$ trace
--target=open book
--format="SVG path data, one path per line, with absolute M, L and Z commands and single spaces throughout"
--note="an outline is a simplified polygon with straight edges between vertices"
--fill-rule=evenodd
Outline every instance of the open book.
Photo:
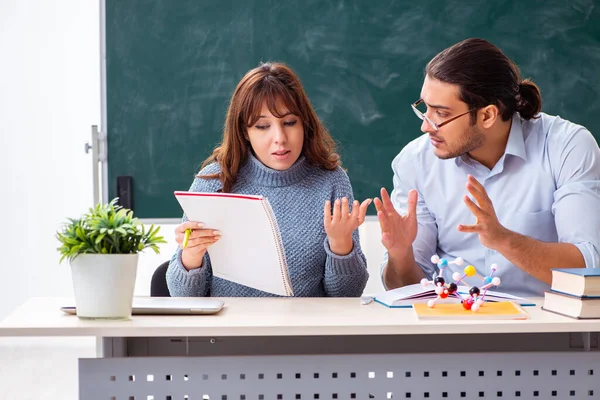
M 220 230 L 222 234 L 221 238 L 208 249 L 214 276 L 266 292 L 284 296 L 294 296 L 287 267 L 286 259 L 278 225 L 268 200 L 262 196 L 214 193 L 176 191 L 175 195 L 188 219 L 204 223 L 204 228 Z
M 432 285 L 424 287 L 419 283 L 394 289 L 384 292 L 374 297 L 374 301 L 391 308 L 410 308 L 413 304 L 426 303 L 431 299 L 435 299 L 437 295 Z M 488 290 L 485 296 L 485 301 L 513 301 L 523 306 L 532 306 L 536 304 L 527 299 L 500 292 Z M 439 299 L 435 304 L 452 303 L 458 303 L 464 298 L 469 296 L 469 289 L 465 286 L 459 286 L 457 292 L 452 294 L 445 299 Z

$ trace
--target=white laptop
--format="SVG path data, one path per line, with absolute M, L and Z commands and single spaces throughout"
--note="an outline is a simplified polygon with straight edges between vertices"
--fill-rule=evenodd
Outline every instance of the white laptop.
M 213 314 L 217 313 L 223 308 L 224 304 L 223 300 L 212 298 L 193 297 L 187 298 L 155 297 L 134 297 L 132 308 L 132 315 L 190 315 Z M 76 309 L 74 305 L 68 305 L 61 307 L 62 311 L 69 314 L 76 314 Z

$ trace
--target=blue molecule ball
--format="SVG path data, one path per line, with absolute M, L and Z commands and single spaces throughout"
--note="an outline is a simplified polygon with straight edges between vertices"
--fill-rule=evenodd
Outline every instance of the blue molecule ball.
M 438 263 L 438 264 L 440 268 L 444 268 L 448 266 L 448 262 L 445 258 L 441 258 L 439 262 Z
M 490 284 L 492 281 L 492 277 L 490 276 L 486 276 L 484 279 L 484 283 L 486 284 Z

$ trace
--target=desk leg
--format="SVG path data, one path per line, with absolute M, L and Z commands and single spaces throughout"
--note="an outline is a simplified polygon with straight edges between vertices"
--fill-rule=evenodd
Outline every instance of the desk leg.
M 595 351 L 599 350 L 599 332 L 578 332 L 569 334 L 569 348 L 571 349 L 587 351 Z
M 101 358 L 127 357 L 126 339 L 119 337 L 97 337 L 96 349 L 97 357 Z
M 102 351 L 103 347 L 102 343 L 103 339 L 102 337 L 96 337 L 96 356 L 97 358 L 101 358 L 103 357 L 103 353 Z

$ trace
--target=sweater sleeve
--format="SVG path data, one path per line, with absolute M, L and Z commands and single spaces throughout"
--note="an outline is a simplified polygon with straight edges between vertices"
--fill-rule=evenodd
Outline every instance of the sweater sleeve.
M 187 271 L 182 262 L 182 249 L 178 247 L 169 264 L 166 275 L 167 285 L 171 296 L 176 297 L 189 297 L 210 296 L 210 290 L 212 279 L 212 269 L 210 263 L 210 258 L 207 252 L 204 256 L 201 267 Z M 220 183 L 217 179 L 210 180 L 195 178 L 189 190 L 193 192 L 215 192 L 220 188 Z M 202 170 L 198 175 L 204 175 L 213 174 L 218 172 L 218 165 L 212 164 Z M 189 220 L 184 214 L 182 222 Z
M 205 255 L 201 267 L 187 271 L 181 261 L 182 251 L 179 247 L 171 259 L 166 275 L 167 286 L 172 297 L 203 297 L 210 296 L 210 282 L 212 278 L 212 271 L 210 265 L 210 260 L 207 252 Z
M 327 236 L 324 242 L 325 251 L 327 255 L 326 260 L 324 279 L 324 286 L 327 296 L 332 297 L 357 297 L 363 294 L 369 275 L 367 269 L 366 258 L 362 252 L 360 245 L 358 229 L 352 233 L 353 245 L 352 251 L 349 254 L 341 256 L 334 254 L 330 248 Z M 344 171 L 340 169 L 335 173 L 337 177 L 331 199 L 332 203 L 338 198 L 347 197 L 352 206 L 354 199 L 352 188 L 348 177 Z

